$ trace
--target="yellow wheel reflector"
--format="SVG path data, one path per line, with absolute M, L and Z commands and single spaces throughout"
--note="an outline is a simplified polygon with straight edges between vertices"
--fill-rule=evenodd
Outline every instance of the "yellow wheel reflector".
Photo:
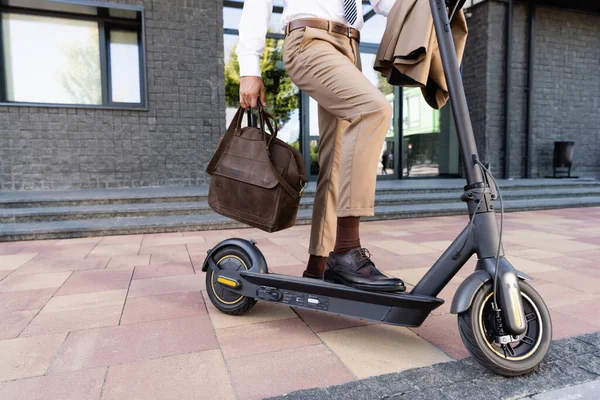
M 221 276 L 217 278 L 217 282 L 226 286 L 232 287 L 233 288 L 237 288 L 239 285 L 239 283 L 235 280 Z

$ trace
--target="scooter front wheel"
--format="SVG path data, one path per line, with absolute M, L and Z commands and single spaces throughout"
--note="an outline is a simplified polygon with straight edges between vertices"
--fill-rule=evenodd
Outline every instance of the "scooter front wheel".
M 206 288 L 208 296 L 214 306 L 223 313 L 231 315 L 241 315 L 247 312 L 256 304 L 256 300 L 248 297 L 242 296 L 226 288 L 217 282 L 217 277 L 214 271 L 209 268 L 206 274 Z M 252 267 L 250 257 L 243 250 L 235 246 L 226 246 L 216 252 L 215 254 L 211 255 L 217 267 L 221 270 L 233 270 L 237 271 L 248 270 Z
M 524 282 L 520 282 L 520 286 L 525 314 L 527 321 L 527 330 L 523 334 L 516 337 L 512 336 L 507 344 L 497 340 L 499 334 L 496 313 L 492 308 L 493 298 L 493 290 L 492 283 L 485 284 L 476 295 L 469 310 L 458 315 L 458 321 L 459 331 L 463 342 L 470 354 L 483 366 L 496 373 L 506 376 L 517 376 L 526 374 L 535 370 L 544 359 L 550 348 L 552 337 L 552 325 L 549 311 L 541 297 L 531 286 Z

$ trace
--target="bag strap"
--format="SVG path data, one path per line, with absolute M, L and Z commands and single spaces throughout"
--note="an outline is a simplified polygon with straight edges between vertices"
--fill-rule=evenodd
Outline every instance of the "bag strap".
M 207 166 L 206 171 L 208 174 L 212 174 L 216 169 L 218 163 L 221 157 L 229 145 L 233 137 L 235 132 L 241 129 L 242 118 L 244 113 L 244 108 L 240 107 L 234 117 L 231 123 L 218 146 L 213 157 Z
M 294 199 L 298 199 L 302 195 L 303 189 L 299 192 L 292 188 L 289 184 L 279 173 L 273 163 L 272 158 L 270 151 L 270 147 L 272 140 L 277 136 L 277 131 L 273 131 L 273 129 L 270 123 L 266 117 L 269 114 L 265 112 L 260 104 L 259 104 L 258 108 L 260 121 L 260 128 L 264 138 L 265 142 L 265 148 L 268 158 L 270 167 L 275 176 L 278 181 L 282 186 Z M 265 119 L 271 134 L 271 139 L 267 141 L 267 136 L 264 127 Z

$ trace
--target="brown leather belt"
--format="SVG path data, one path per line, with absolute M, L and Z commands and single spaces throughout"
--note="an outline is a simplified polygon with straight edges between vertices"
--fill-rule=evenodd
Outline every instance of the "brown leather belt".
M 335 22 L 322 19 L 299 19 L 293 21 L 288 24 L 285 31 L 286 35 L 295 30 L 308 27 L 325 30 L 334 33 L 343 35 L 360 42 L 360 31 Z

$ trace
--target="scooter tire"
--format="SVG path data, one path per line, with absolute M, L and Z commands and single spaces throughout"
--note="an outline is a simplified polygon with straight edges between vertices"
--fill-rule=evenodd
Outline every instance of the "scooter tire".
M 212 304 L 220 311 L 225 314 L 232 315 L 241 315 L 249 311 L 256 303 L 255 299 L 236 294 L 224 288 L 216 282 L 214 271 L 209 268 L 206 273 L 206 288 L 207 294 Z M 245 251 L 236 246 L 226 246 L 216 252 L 215 254 L 211 255 L 218 268 L 235 268 L 239 269 L 243 268 L 247 270 L 252 267 L 251 260 Z
M 550 348 L 552 340 L 552 324 L 550 314 L 546 305 L 540 295 L 529 285 L 525 282 L 520 282 L 520 287 L 526 314 L 528 329 L 522 336 L 518 336 L 522 340 L 509 346 L 514 355 L 494 343 L 489 336 L 489 328 L 491 323 L 485 315 L 491 308 L 493 290 L 492 283 L 488 282 L 477 293 L 470 308 L 465 312 L 458 315 L 458 325 L 461 338 L 465 346 L 474 359 L 486 368 L 495 373 L 508 377 L 524 375 L 535 371 L 546 356 Z

